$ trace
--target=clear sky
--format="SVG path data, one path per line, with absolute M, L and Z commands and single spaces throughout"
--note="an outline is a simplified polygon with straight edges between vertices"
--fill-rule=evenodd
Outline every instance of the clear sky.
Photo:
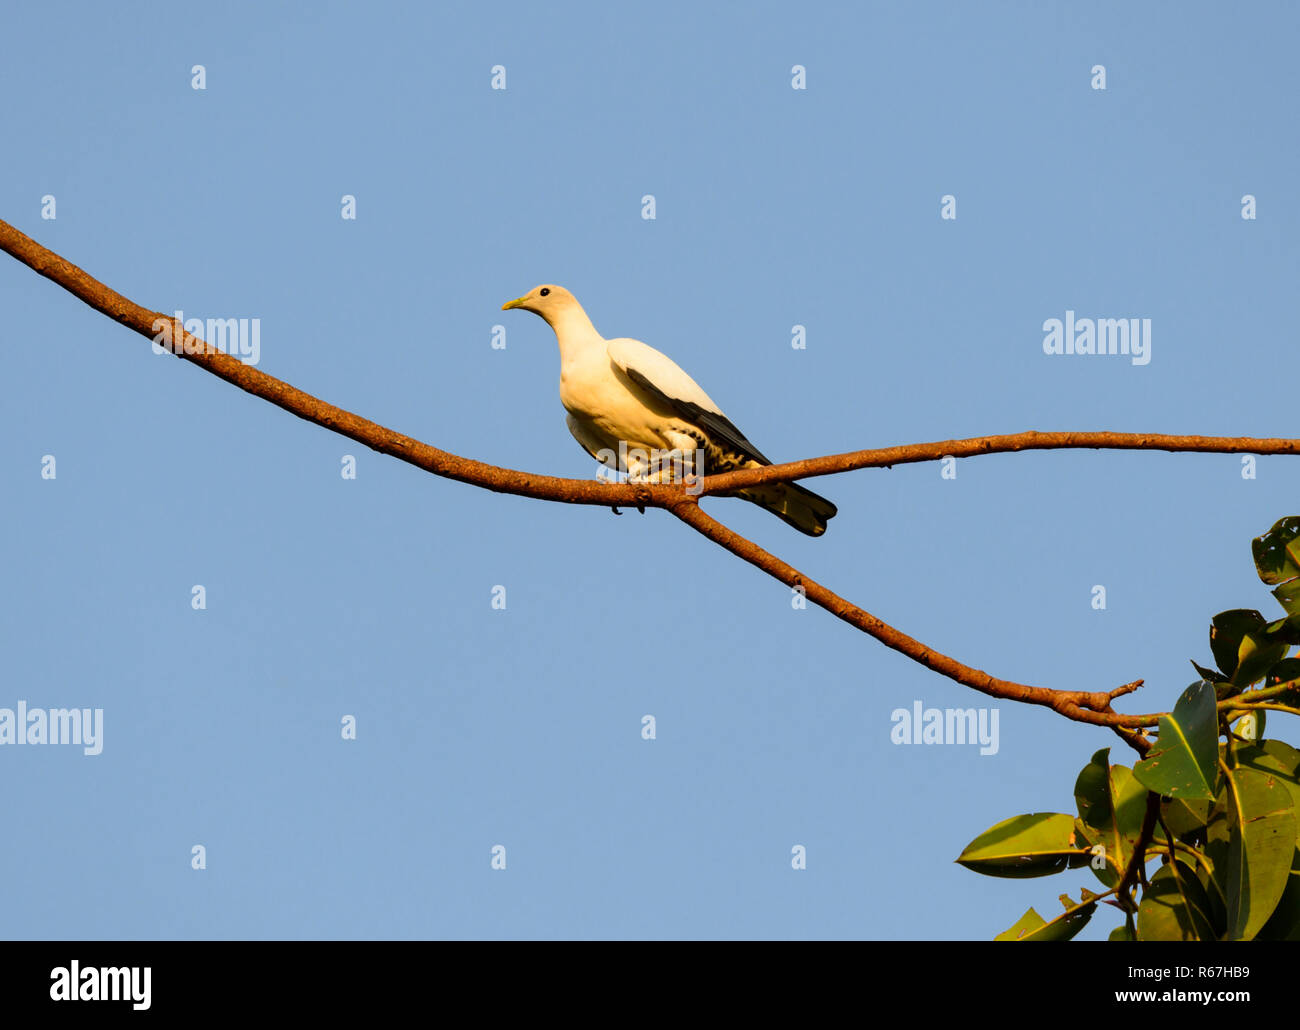
M 1296 363 L 1298 10 L 1290 4 L 561 4 L 43 4 L 1 13 L 0 216 L 141 304 L 188 317 L 259 319 L 259 368 L 344 407 L 452 452 L 532 472 L 584 478 L 596 469 L 564 427 L 554 335 L 535 315 L 498 308 L 542 281 L 571 288 L 605 336 L 634 336 L 673 356 L 772 459 L 1035 428 L 1299 436 L 1292 397 Z M 3 937 L 829 937 L 987 938 L 1093 880 L 1085 871 L 1039 881 L 990 881 L 952 863 L 982 829 L 1022 811 L 1073 811 L 1072 783 L 1097 748 L 1132 762 L 1116 735 L 975 694 L 883 648 L 671 519 L 511 498 L 438 479 L 301 421 L 167 355 L 6 257 L 0 257 L 0 460 L 4 498 L 1 707 L 103 709 L 102 748 L 0 745 Z M 824 538 L 809 539 L 741 500 L 706 500 L 707 511 L 907 633 L 994 675 L 1064 689 L 1105 689 L 1145 676 L 1127 711 L 1168 709 L 1208 655 L 1209 616 L 1235 606 L 1282 614 L 1252 570 L 1248 540 L 1297 508 L 1298 459 L 1263 457 L 1249 480 L 1236 456 L 1065 451 L 964 459 L 950 480 L 932 463 L 807 481 L 840 507 Z M 999 748 L 891 744 L 891 712 L 922 706 L 998 710 Z M 1045 321 L 1073 317 L 1150 319 L 1150 357 L 1044 354 Z M 1120 919 L 1108 910 L 1084 934 L 1102 938 Z

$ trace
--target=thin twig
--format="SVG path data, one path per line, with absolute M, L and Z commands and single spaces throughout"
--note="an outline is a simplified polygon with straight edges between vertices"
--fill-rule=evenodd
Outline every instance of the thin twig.
M 1144 872 L 1147 848 L 1153 837 L 1155 827 L 1160 815 L 1160 797 L 1156 792 L 1148 791 L 1146 799 L 1146 807 L 1140 833 L 1128 865 L 1124 872 L 1118 887 L 1119 898 L 1127 904 L 1133 904 L 1128 892 L 1132 886 Z

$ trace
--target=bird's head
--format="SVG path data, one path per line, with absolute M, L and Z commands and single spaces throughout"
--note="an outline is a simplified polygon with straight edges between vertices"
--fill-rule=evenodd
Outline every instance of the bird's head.
M 523 296 L 503 304 L 502 310 L 519 309 L 533 312 L 545 319 L 550 325 L 555 326 L 558 320 L 565 312 L 574 308 L 581 309 L 573 295 L 562 287 L 551 284 L 545 284 L 536 287 Z

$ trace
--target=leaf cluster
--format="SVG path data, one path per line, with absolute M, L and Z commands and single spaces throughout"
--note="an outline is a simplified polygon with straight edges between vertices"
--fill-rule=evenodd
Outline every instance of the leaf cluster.
M 1003 820 L 974 839 L 956 861 L 983 875 L 1023 878 L 1051 875 L 1088 866 L 1105 890 L 1080 889 L 1078 899 L 1061 894 L 1064 911 L 1048 920 L 1031 908 L 997 940 L 1068 940 L 1077 934 L 1104 903 L 1123 912 L 1124 922 L 1111 933 L 1110 940 L 1300 940 L 1300 752 L 1283 741 L 1262 736 L 1269 710 L 1300 715 L 1300 659 L 1289 654 L 1300 641 L 1300 517 L 1288 517 L 1251 542 L 1256 571 L 1288 614 L 1271 622 L 1254 610 L 1234 609 L 1214 615 L 1209 631 L 1214 668 L 1193 664 L 1201 678 L 1184 690 L 1171 712 L 1161 716 L 1155 745 L 1132 768 L 1111 763 L 1108 748 L 1097 751 L 1077 776 L 1074 788 L 1075 813 L 1032 813 Z

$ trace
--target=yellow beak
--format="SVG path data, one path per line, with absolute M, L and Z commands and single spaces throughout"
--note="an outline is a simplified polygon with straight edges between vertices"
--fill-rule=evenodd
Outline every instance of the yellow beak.
M 502 305 L 501 311 L 522 307 L 527 298 L 525 297 L 522 297 L 509 301 Z

